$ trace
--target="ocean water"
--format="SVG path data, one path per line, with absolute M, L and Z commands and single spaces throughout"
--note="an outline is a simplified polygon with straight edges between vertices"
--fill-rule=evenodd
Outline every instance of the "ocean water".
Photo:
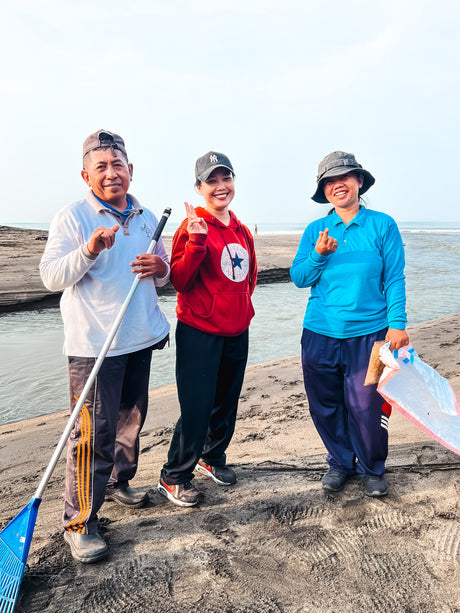
M 62 355 L 63 333 L 59 309 L 45 309 L 40 311 L 0 314 L 0 424 L 49 413 L 68 408 L 66 358 Z M 460 224 L 405 224 L 400 224 L 406 254 L 407 309 L 409 325 L 460 312 Z M 250 327 L 249 365 L 289 356 L 299 354 L 302 321 L 309 290 L 300 290 L 290 283 L 257 286 L 254 296 L 256 315 Z M 161 307 L 172 325 L 171 346 L 153 354 L 150 384 L 155 387 L 174 382 L 174 359 L 175 297 L 160 297 Z M 287 225 L 283 228 L 259 224 L 259 233 L 296 233 L 300 236 L 303 229 Z

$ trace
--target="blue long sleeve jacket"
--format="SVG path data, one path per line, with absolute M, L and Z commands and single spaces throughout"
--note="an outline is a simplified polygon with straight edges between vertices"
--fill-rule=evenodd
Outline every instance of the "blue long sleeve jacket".
M 407 320 L 405 305 L 404 247 L 396 222 L 388 215 L 361 207 L 355 218 L 346 225 L 335 212 L 310 224 L 303 234 L 298 251 L 289 272 L 295 285 L 302 288 L 312 287 L 304 319 L 303 326 L 311 331 L 335 338 L 348 338 L 372 333 L 384 328 L 405 329 Z M 320 232 L 329 227 L 329 235 L 337 240 L 338 246 L 335 252 L 327 256 L 317 254 L 315 247 Z

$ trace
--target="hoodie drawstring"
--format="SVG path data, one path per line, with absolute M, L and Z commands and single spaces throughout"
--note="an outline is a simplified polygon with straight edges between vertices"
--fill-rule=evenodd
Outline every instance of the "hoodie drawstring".
M 217 223 L 217 227 L 220 233 L 222 239 L 228 252 L 230 259 L 232 267 L 232 276 L 233 280 L 235 280 L 235 276 L 234 263 L 229 247 L 226 241 L 223 233 L 221 227 Z

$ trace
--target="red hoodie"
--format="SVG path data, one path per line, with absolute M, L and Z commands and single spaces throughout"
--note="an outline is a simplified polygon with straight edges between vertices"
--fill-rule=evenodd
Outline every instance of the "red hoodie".
M 175 234 L 172 245 L 171 268 L 170 276 L 172 284 L 178 293 L 176 311 L 178 319 L 184 323 L 208 333 L 224 336 L 237 336 L 248 328 L 254 313 L 251 297 L 256 284 L 257 272 L 257 265 L 253 239 L 249 229 L 240 222 L 231 211 L 230 225 L 226 226 L 202 207 L 196 207 L 196 214 L 205 220 L 208 226 L 208 234 L 187 234 L 187 219 L 183 221 Z

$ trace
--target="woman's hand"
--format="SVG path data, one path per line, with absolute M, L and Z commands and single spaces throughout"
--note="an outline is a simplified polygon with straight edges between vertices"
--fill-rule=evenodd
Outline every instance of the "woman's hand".
M 324 232 L 320 231 L 320 235 L 318 240 L 315 246 L 315 250 L 321 255 L 327 256 L 336 251 L 338 245 L 337 240 L 333 238 L 328 235 L 329 230 L 327 227 Z
M 207 224 L 205 220 L 197 216 L 194 207 L 186 202 L 184 202 L 187 218 L 188 219 L 187 230 L 188 233 L 207 234 L 208 230 Z
M 406 330 L 392 329 L 388 329 L 385 339 L 385 341 L 391 341 L 390 348 L 391 351 L 399 349 L 409 344 L 409 338 Z
M 131 262 L 132 271 L 134 274 L 138 274 L 140 279 L 150 276 L 154 276 L 160 278 L 165 276 L 167 267 L 164 261 L 158 255 L 144 253 L 136 256 L 136 261 Z

